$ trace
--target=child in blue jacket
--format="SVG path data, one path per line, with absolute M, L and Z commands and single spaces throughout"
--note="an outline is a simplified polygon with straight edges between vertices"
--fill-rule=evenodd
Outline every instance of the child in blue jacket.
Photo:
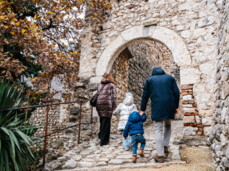
M 143 123 L 146 119 L 146 115 L 145 112 L 142 116 L 137 112 L 136 111 L 131 113 L 128 119 L 128 121 L 125 127 L 123 134 L 124 140 L 128 136 L 128 132 L 131 137 L 132 151 L 133 155 L 132 159 L 134 163 L 136 163 L 137 157 L 137 153 L 138 143 L 141 143 L 140 150 L 140 156 L 143 157 L 144 157 L 144 149 L 146 142 L 145 144 L 145 139 L 143 135 L 144 133 Z

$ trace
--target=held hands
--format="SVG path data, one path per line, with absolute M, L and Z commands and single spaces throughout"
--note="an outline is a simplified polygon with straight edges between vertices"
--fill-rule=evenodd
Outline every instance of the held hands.
M 123 138 L 126 140 L 126 137 Z
M 141 117 L 144 113 L 144 111 L 140 111 L 139 115 L 140 113 Z

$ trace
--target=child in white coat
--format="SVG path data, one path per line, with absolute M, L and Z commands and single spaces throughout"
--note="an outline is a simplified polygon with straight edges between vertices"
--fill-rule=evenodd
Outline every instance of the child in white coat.
M 130 114 L 134 111 L 137 111 L 137 108 L 135 104 L 134 103 L 134 98 L 132 93 L 128 92 L 125 95 L 125 97 L 122 103 L 121 102 L 113 113 L 114 114 L 115 114 L 119 113 L 120 115 L 119 119 L 118 126 L 117 130 L 123 132 L 123 130 L 124 130 Z M 130 144 L 131 140 L 128 140 L 128 138 L 124 139 L 123 138 L 123 143 L 125 150 L 129 150 L 130 146 Z

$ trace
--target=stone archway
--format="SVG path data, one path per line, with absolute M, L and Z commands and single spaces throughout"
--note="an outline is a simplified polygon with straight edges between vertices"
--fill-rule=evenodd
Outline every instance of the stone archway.
M 187 72 L 187 70 L 196 70 L 192 67 L 188 67 L 191 65 L 191 60 L 190 55 L 184 41 L 183 40 L 178 34 L 173 31 L 169 29 L 164 27 L 154 26 L 145 27 L 143 26 L 136 26 L 122 32 L 119 36 L 108 45 L 102 53 L 97 64 L 96 69 L 96 77 L 99 78 L 105 73 L 111 72 L 110 71 L 112 66 L 115 60 L 118 56 L 126 47 L 126 45 L 138 39 L 152 39 L 160 42 L 164 44 L 169 48 L 173 55 L 173 58 L 176 64 L 180 67 L 181 77 L 181 85 L 188 84 L 193 84 L 195 80 L 192 80 L 187 73 L 194 73 L 192 72 Z M 188 78 L 189 76 L 189 79 L 185 79 Z
M 192 64 L 191 58 L 189 52 L 183 39 L 174 31 L 170 29 L 164 27 L 156 26 L 146 26 L 142 25 L 140 26 L 136 26 L 123 31 L 114 39 L 107 45 L 98 57 L 98 61 L 96 65 L 95 76 L 90 78 L 90 83 L 98 83 L 101 79 L 103 74 L 110 72 L 115 60 L 117 59 L 121 52 L 122 52 L 126 49 L 128 44 L 130 44 L 135 41 L 143 39 L 147 39 L 160 42 L 166 46 L 171 51 L 174 63 L 180 68 L 180 81 L 182 96 L 182 107 L 184 116 L 183 121 L 184 124 L 187 128 L 188 132 L 193 132 L 193 135 L 196 134 L 203 135 L 203 127 L 201 119 L 199 115 L 195 98 L 193 94 L 194 84 L 198 83 L 200 79 L 200 75 L 198 67 Z M 83 74 L 83 67 L 81 67 Z

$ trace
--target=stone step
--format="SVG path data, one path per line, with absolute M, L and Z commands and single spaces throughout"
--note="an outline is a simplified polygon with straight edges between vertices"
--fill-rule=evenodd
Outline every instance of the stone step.
M 71 169 L 76 170 L 99 170 L 127 168 L 151 167 L 161 167 L 172 164 L 175 162 L 170 160 L 175 159 L 179 159 L 179 144 L 175 145 L 173 141 L 179 134 L 172 135 L 170 143 L 170 151 L 169 160 L 166 160 L 165 164 L 161 164 L 155 163 L 153 158 L 155 154 L 156 156 L 157 151 L 155 150 L 156 146 L 153 133 L 151 128 L 147 127 L 145 130 L 145 137 L 149 137 L 147 140 L 145 150 L 144 148 L 145 157 L 137 156 L 137 163 L 132 163 L 132 151 L 125 151 L 125 150 L 122 144 L 122 136 L 112 136 L 117 138 L 111 138 L 109 145 L 102 146 L 96 145 L 93 143 L 89 142 L 82 144 L 78 145 L 79 148 L 75 148 L 72 150 L 64 154 L 64 156 L 57 159 L 57 160 L 46 164 L 52 168 L 61 168 L 62 165 L 66 170 L 70 171 Z M 183 129 L 174 129 L 172 130 L 178 132 Z M 95 138 L 92 142 L 96 142 Z M 183 126 L 182 121 L 180 126 Z M 119 144 L 116 142 L 120 142 Z M 57 165 L 57 167 L 53 167 Z M 75 165 L 76 162 L 76 167 Z
M 132 158 L 130 159 L 121 159 L 123 160 L 123 164 L 130 163 L 134 162 L 132 160 Z
M 119 165 L 123 164 L 123 160 L 119 159 L 111 159 L 108 164 L 111 165 Z
M 95 165 L 98 166 L 107 166 L 107 162 L 99 162 Z
M 98 162 L 107 162 L 111 159 L 107 158 L 100 158 L 99 157 Z
M 132 158 L 132 155 L 128 154 L 129 155 L 120 155 L 115 158 L 117 159 L 128 159 Z
M 79 163 L 79 167 L 84 167 L 89 168 L 94 166 L 97 164 L 94 162 L 80 161 Z

